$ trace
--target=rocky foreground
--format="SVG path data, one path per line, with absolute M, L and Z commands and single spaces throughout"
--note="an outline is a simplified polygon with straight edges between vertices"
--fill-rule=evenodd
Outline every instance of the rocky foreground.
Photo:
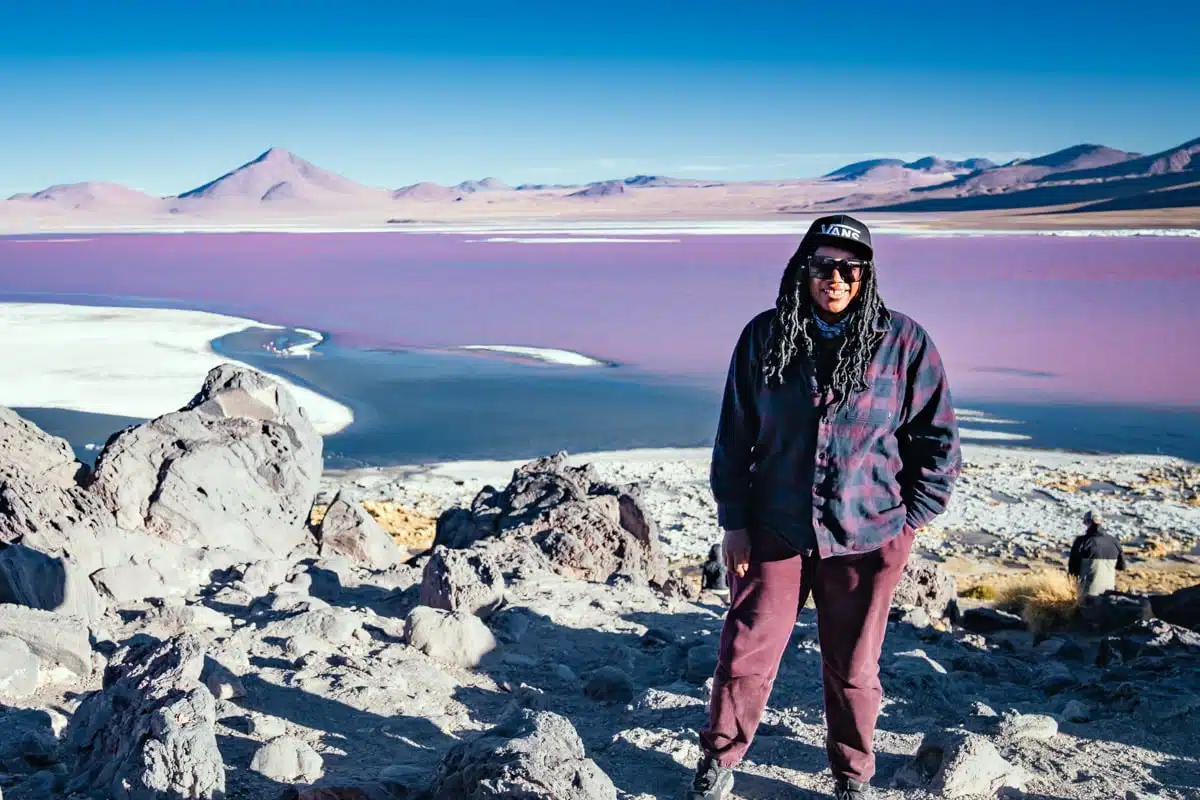
M 479 798 L 676 798 L 699 755 L 693 731 L 702 723 L 724 605 L 679 571 L 684 507 L 651 478 L 632 480 L 614 465 L 573 464 L 561 454 L 518 465 L 493 484 L 451 480 L 462 504 L 429 505 L 437 520 L 433 546 L 411 557 L 360 502 L 385 496 L 382 479 L 321 476 L 321 438 L 285 390 L 256 372 L 217 367 L 188 407 L 112 437 L 91 471 L 74 460 L 68 445 L 0 408 L 0 787 L 7 798 Z M 1200 798 L 1200 638 L 1196 589 L 1144 599 L 1115 596 L 1089 625 L 1035 638 L 1012 616 L 958 599 L 938 542 L 954 540 L 952 528 L 935 529 L 927 558 L 913 558 L 897 598 L 882 662 L 886 700 L 877 741 L 881 797 Z M 740 798 L 813 798 L 827 790 L 815 617 L 805 609 L 786 653 L 765 722 L 734 789 Z M 1186 548 L 1189 498 L 1150 496 L 1128 506 L 1180 528 L 1153 538 Z M 1070 505 L 1077 490 L 990 482 L 988 492 L 1042 492 Z M 1012 558 L 1006 539 L 975 542 Z M 1188 491 L 1170 476 L 1161 492 Z

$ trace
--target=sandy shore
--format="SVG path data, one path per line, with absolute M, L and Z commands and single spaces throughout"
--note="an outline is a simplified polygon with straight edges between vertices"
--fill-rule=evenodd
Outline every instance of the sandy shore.
M 211 341 L 252 326 L 275 327 L 251 320 L 203 312 L 163 309 L 74 306 L 62 304 L 0 303 L 0 354 L 10 379 L 0 382 L 0 405 L 15 407 L 42 407 L 150 419 L 178 409 L 191 400 L 210 368 L 228 361 L 211 350 Z M 354 420 L 350 408 L 312 391 L 283 381 L 323 435 L 339 432 Z

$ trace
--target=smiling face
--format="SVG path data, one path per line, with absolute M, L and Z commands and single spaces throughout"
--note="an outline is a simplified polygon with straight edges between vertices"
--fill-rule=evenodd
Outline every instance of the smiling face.
M 860 292 L 862 287 L 862 279 L 848 284 L 839 271 L 835 270 L 827 279 L 808 274 L 809 289 L 815 310 L 828 322 L 834 322 L 843 315 Z M 859 257 L 854 253 L 845 249 L 829 245 L 822 245 L 815 251 L 814 256 L 841 259 L 854 259 Z

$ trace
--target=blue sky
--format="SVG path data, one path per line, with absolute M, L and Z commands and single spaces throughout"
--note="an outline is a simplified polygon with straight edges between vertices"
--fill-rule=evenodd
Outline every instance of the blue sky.
M 478 2 L 467 0 L 415 8 L 406 3 L 306 2 L 42 2 L 0 3 L 0 197 L 61 182 L 111 180 L 158 194 L 182 193 L 276 145 L 365 184 L 394 187 L 424 179 L 448 183 L 491 175 L 512 182 L 579 182 L 642 173 L 735 179 L 812 176 L 867 156 L 986 156 L 999 159 L 1039 154 L 1084 141 L 1151 153 L 1200 135 L 1200 16 L 1183 3 L 1074 2 L 936 3 L 670 2 Z

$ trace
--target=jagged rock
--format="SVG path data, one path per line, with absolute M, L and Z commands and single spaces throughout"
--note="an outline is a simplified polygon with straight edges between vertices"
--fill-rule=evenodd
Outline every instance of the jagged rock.
M 892 605 L 899 608 L 922 608 L 934 619 L 941 619 L 955 614 L 957 599 L 957 588 L 954 576 L 945 571 L 939 563 L 915 557 L 910 559 L 906 565 L 900 581 L 893 596 Z
M 352 494 L 343 490 L 338 492 L 321 521 L 317 533 L 322 557 L 341 554 L 354 562 L 378 571 L 389 569 L 403 561 L 403 554 L 393 539 L 365 509 Z
M 312 747 L 302 740 L 287 736 L 281 736 L 263 745 L 257 750 L 250 763 L 250 769 L 271 779 L 290 783 L 299 781 L 309 783 L 316 781 L 323 775 L 323 759 Z
M 12 699 L 24 698 L 32 694 L 37 690 L 40 665 L 38 658 L 22 640 L 11 636 L 0 636 L 0 696 Z
M 496 643 L 491 631 L 476 615 L 464 612 L 452 612 L 425 606 L 418 606 L 411 611 L 406 621 L 405 632 L 405 642 L 435 660 L 454 666 L 471 667 L 478 665 L 485 655 L 495 649 Z
M 669 578 L 655 526 L 633 487 L 620 487 L 601 482 L 590 465 L 569 467 L 563 452 L 526 463 L 515 470 L 508 486 L 501 492 L 489 486 L 477 493 L 470 510 L 450 508 L 439 517 L 434 544 L 457 549 L 492 539 L 520 554 L 519 543 L 530 543 L 559 574 L 591 581 L 606 582 L 615 575 L 625 574 L 641 585 L 664 586 Z
M 209 372 L 201 390 L 184 408 L 118 434 L 108 443 L 97 460 L 91 490 L 112 511 L 120 527 L 145 531 L 166 541 L 208 548 L 226 548 L 252 556 L 283 556 L 309 540 L 305 525 L 322 470 L 322 439 L 295 400 L 281 385 L 260 373 L 224 363 Z
M 1151 620 L 1137 623 L 1126 628 L 1115 635 L 1106 637 L 1101 643 L 1097 658 L 1097 666 L 1111 666 L 1149 656 L 1167 656 L 1177 654 L 1200 655 L 1200 633 L 1159 620 Z
M 86 698 L 72 718 L 64 738 L 75 763 L 68 785 L 69 792 L 118 798 L 166 797 L 221 798 L 225 790 L 225 772 L 215 735 L 216 709 L 214 697 L 200 680 L 205 654 L 199 640 L 191 633 L 160 643 L 153 640 L 118 650 L 105 672 L 103 689 Z
M 1149 620 L 1154 616 L 1149 598 L 1138 595 L 1110 592 L 1103 595 L 1091 598 L 1079 608 L 1079 616 L 1082 622 L 1093 631 L 1106 632 L 1114 631 L 1143 620 Z
M 702 593 L 700 585 L 679 573 L 670 573 L 662 584 L 655 586 L 661 594 L 668 598 L 693 602 L 699 599 Z
M 1019 631 L 1024 630 L 1025 624 L 1021 616 L 998 609 L 987 607 L 969 608 L 961 614 L 960 625 L 964 628 L 973 632 L 983 634 L 990 634 L 1002 631 Z
M 77 482 L 87 477 L 88 469 L 76 460 L 67 441 L 48 435 L 9 409 L 0 406 L 0 602 L 76 614 L 89 621 L 98 618 L 106 607 L 86 577 L 98 566 L 78 557 L 87 555 L 89 528 L 109 521 L 103 505 Z
M 578 733 L 566 718 L 551 712 L 517 708 L 493 728 L 451 749 L 439 763 L 429 787 L 429 796 L 434 800 L 472 800 L 493 797 L 554 798 L 558 800 L 616 800 L 616 790 L 611 780 L 586 754 Z
M 89 475 L 87 467 L 76 460 L 67 440 L 49 435 L 8 408 L 0 407 L 0 542 L 9 543 L 20 540 L 26 534 L 39 531 L 62 532 L 86 519 L 101 507 L 78 484 Z
M 43 666 L 60 666 L 81 677 L 87 677 L 92 671 L 92 651 L 86 624 L 81 618 L 15 605 L 0 605 L 0 636 L 14 637 L 23 641 L 40 660 Z
M 505 584 L 501 569 L 490 554 L 473 550 L 454 550 L 437 545 L 426 563 L 419 592 L 420 602 L 424 605 L 449 611 L 461 611 L 474 614 L 486 620 L 503 605 Z
M 968 732 L 952 730 L 934 732 L 926 735 L 912 761 L 898 772 L 894 779 L 894 785 L 900 788 L 924 790 L 941 797 L 954 798 L 973 796 L 992 796 L 1004 786 L 1020 790 L 1029 778 L 1023 770 L 1005 760 L 986 738 Z
M 1179 590 L 1169 595 L 1159 595 L 1151 596 L 1149 600 L 1154 616 L 1169 623 L 1195 630 L 1200 630 L 1200 585 Z
M 77 461 L 70 445 L 66 440 L 46 433 L 10 409 L 0 406 L 0 482 L 17 477 L 22 477 L 38 481 L 43 485 L 67 488 L 76 486 L 80 477 L 86 476 L 87 468 Z

